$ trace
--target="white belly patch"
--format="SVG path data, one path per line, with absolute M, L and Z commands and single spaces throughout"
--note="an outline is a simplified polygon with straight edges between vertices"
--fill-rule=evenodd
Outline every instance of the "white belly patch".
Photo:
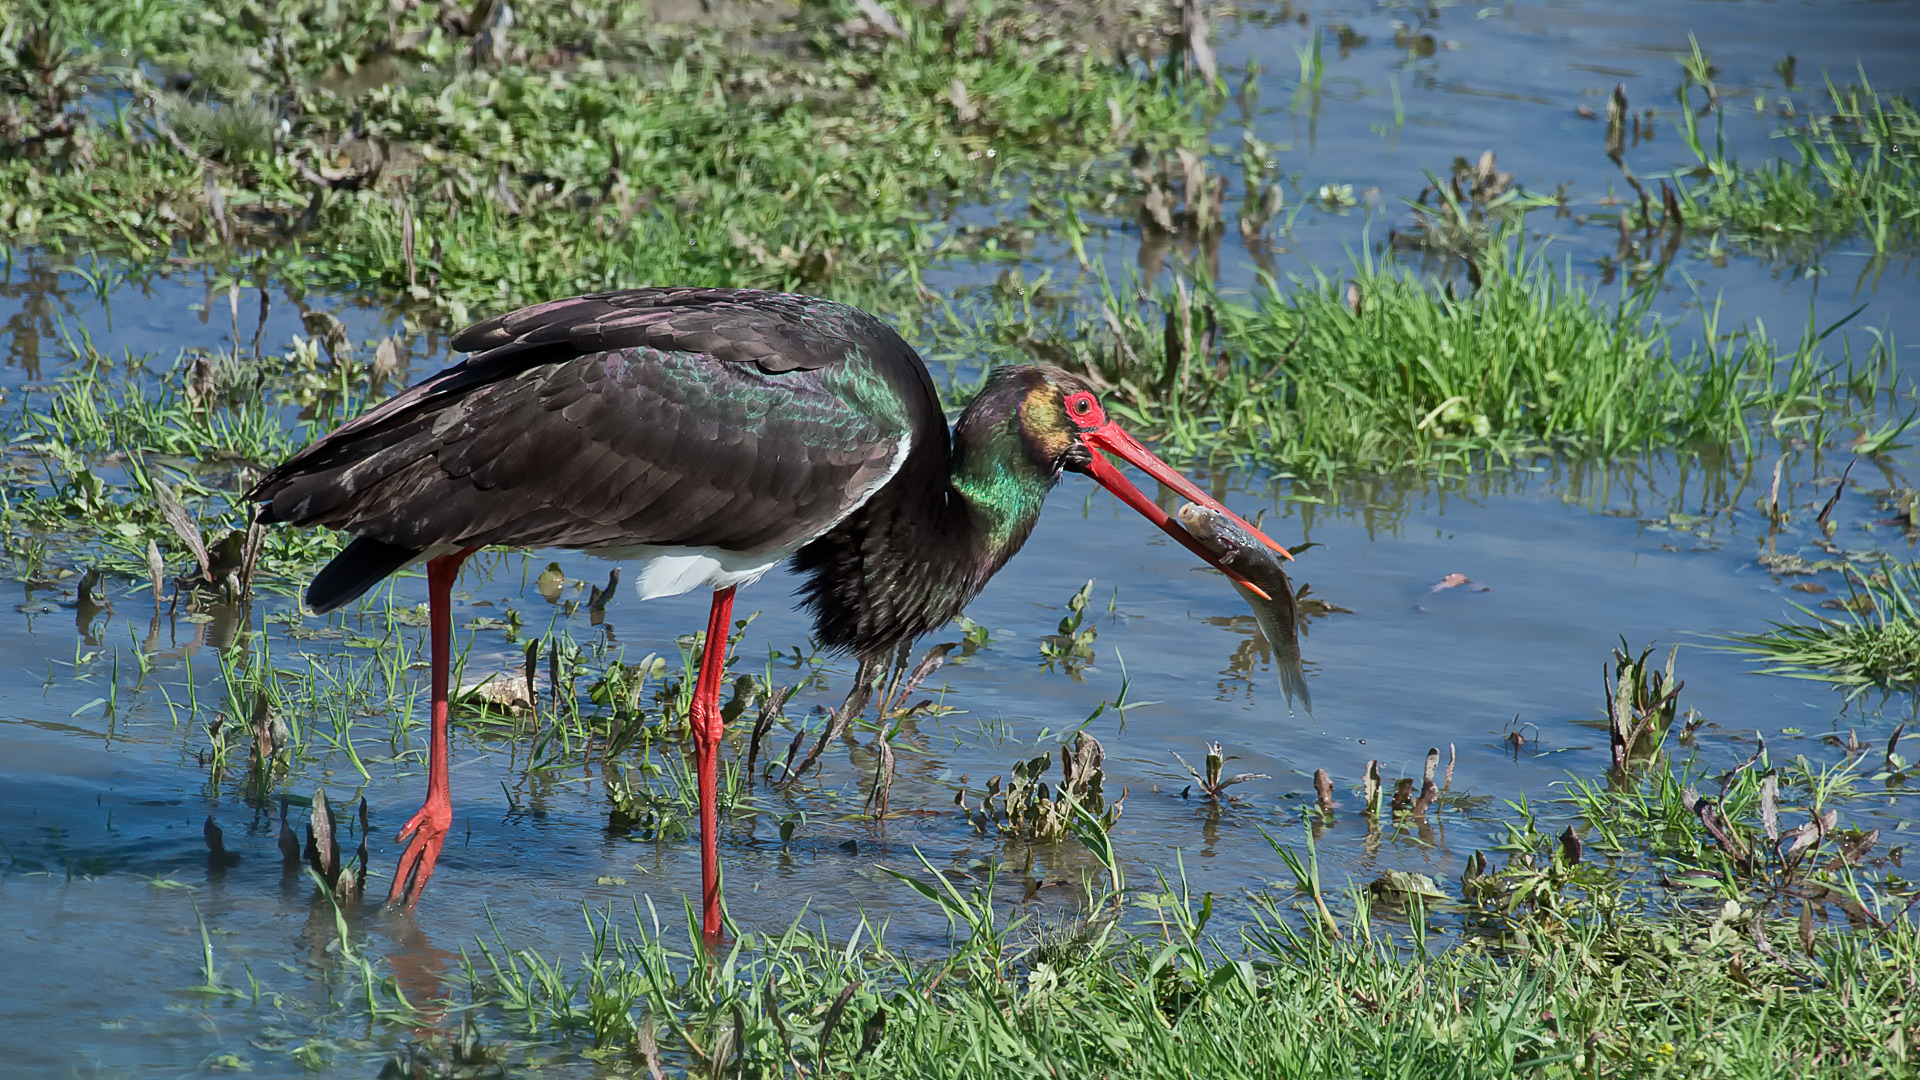
M 635 545 L 627 547 L 594 549 L 590 553 L 605 558 L 638 562 L 640 566 L 635 578 L 635 591 L 640 600 L 677 595 L 705 586 L 715 590 L 752 584 L 791 554 L 790 550 L 748 555 L 712 548 L 659 545 Z

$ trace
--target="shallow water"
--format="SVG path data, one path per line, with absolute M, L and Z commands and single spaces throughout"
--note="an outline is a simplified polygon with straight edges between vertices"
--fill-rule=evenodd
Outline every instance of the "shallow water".
M 1605 150 L 1607 98 L 1618 84 L 1641 125 L 1630 128 L 1622 161 L 1659 198 L 1658 180 L 1698 164 L 1679 134 L 1679 89 L 1691 33 L 1714 66 L 1720 106 L 1697 119 L 1706 146 L 1721 138 L 1733 159 L 1750 165 L 1789 150 L 1776 137 L 1788 101 L 1798 116 L 1820 108 L 1826 79 L 1842 87 L 1863 77 L 1879 90 L 1912 94 L 1920 85 L 1920 4 L 1911 2 L 1723 3 L 1716 0 L 1614 4 L 1559 2 L 1458 6 L 1352 2 L 1248 5 L 1242 18 L 1215 22 L 1219 69 L 1239 94 L 1217 117 L 1214 171 L 1228 180 L 1227 238 L 1213 270 L 1223 292 L 1257 289 L 1257 274 L 1341 277 L 1356 258 L 1379 256 L 1390 235 L 1415 221 L 1407 204 L 1459 157 L 1472 162 L 1489 150 L 1517 188 L 1539 195 L 1564 194 L 1565 208 L 1534 210 L 1524 220 L 1535 245 L 1556 265 L 1570 261 L 1579 276 L 1612 287 L 1623 274 L 1605 272 L 1599 260 L 1620 256 L 1614 207 L 1637 197 Z M 1661 284 L 1659 310 L 1678 321 L 1682 345 L 1699 330 L 1697 308 L 1722 301 L 1728 322 L 1761 320 L 1777 338 L 1795 338 L 1812 316 L 1823 328 L 1868 302 L 1855 325 L 1884 328 L 1903 344 L 1903 358 L 1920 348 L 1920 304 L 1915 304 L 1915 254 L 1879 258 L 1858 238 L 1792 257 L 1745 258 L 1724 248 L 1712 259 L 1702 237 L 1689 235 Z M 1265 255 L 1251 258 L 1233 227 L 1247 192 L 1236 158 L 1245 132 L 1276 148 L 1290 229 L 1271 226 Z M 1143 263 L 1139 228 L 1127 223 L 1118 239 L 1087 246 L 1115 282 Z M 1041 242 L 1029 270 L 1073 276 L 1071 248 Z M 1319 93 L 1301 92 L 1301 56 L 1320 35 L 1323 70 Z M 1352 205 L 1332 210 L 1316 198 L 1324 187 L 1345 188 Z M 929 278 L 945 287 L 964 287 L 971 275 L 962 269 Z M 1206 262 L 1190 245 L 1177 244 L 1160 258 Z M 1791 54 L 1795 63 L 1791 93 L 1778 66 Z M 1697 113 L 1707 98 L 1695 87 L 1691 101 Z M 1660 243 L 1647 243 L 1645 256 L 1657 259 Z M 1430 269 L 1458 269 L 1436 258 Z
M 1158 869 L 1227 897 L 1286 875 L 1255 826 L 1293 837 L 1314 768 L 1331 772 L 1346 814 L 1320 839 L 1325 879 L 1335 887 L 1399 867 L 1447 878 L 1495 832 L 1506 800 L 1551 798 L 1566 775 L 1599 776 L 1607 759 L 1599 670 L 1615 644 L 1682 644 L 1683 704 L 1708 717 L 1699 753 L 1714 763 L 1745 758 L 1756 732 L 1779 754 L 1832 759 L 1819 736 L 1853 729 L 1872 743 L 1913 715 L 1908 696 L 1852 703 L 1818 684 L 1757 676 L 1742 659 L 1703 647 L 1715 631 L 1754 631 L 1819 598 L 1771 574 L 1755 560 L 1770 541 L 1760 512 L 1773 462 L 1723 469 L 1664 458 L 1602 470 L 1541 463 L 1446 486 L 1348 488 L 1333 510 L 1253 478 L 1217 478 L 1230 503 L 1283 541 L 1312 540 L 1295 576 L 1351 612 L 1317 620 L 1304 644 L 1316 713 L 1289 716 L 1246 610 L 1224 583 L 1081 477 L 1063 482 L 1028 547 L 967 612 L 991 631 L 992 644 L 943 668 L 926 688 L 960 711 L 911 721 L 900 734 L 894 817 L 881 832 L 859 814 L 873 766 L 866 731 L 796 792 L 758 788 L 764 814 L 723 844 L 731 914 L 744 928 L 773 928 L 805 913 L 844 931 L 861 909 L 887 918 L 894 938 L 935 948 L 947 924 L 875 866 L 998 867 L 1011 911 L 1066 908 L 1091 861 L 1069 845 L 1027 853 L 973 831 L 951 801 L 1082 724 L 1106 746 L 1108 796 L 1129 792 L 1115 839 L 1137 882 Z M 112 610 L 82 624 L 68 594 L 29 590 L 0 623 L 9 672 L 0 704 L 0 930 L 0 1054 L 19 1075 L 201 1072 L 243 1062 L 260 1074 L 300 1073 L 299 1047 L 353 1075 L 404 1034 L 372 1029 L 341 1002 L 354 994 L 328 966 L 334 914 L 304 880 L 283 878 L 273 840 L 278 821 L 245 805 L 236 776 L 210 782 L 203 725 L 222 700 L 215 625 L 158 618 L 143 583 L 119 582 Z M 1250 19 L 1220 43 L 1225 67 L 1263 60 L 1261 137 L 1293 142 L 1283 160 L 1308 190 L 1330 181 L 1408 195 L 1454 156 L 1491 147 L 1530 186 L 1597 201 L 1617 174 L 1601 152 L 1601 125 L 1573 113 L 1624 79 L 1635 102 L 1669 103 L 1689 29 L 1720 66 L 1730 132 L 1745 158 L 1762 153 L 1772 120 L 1751 121 L 1751 100 L 1791 41 L 1803 84 L 1861 61 L 1883 89 L 1916 76 L 1900 62 L 1920 51 L 1913 5 L 1558 5 L 1442 10 L 1433 58 L 1405 62 L 1389 21 L 1414 14 L 1362 5 L 1311 11 L 1310 24 Z M 570 959 L 590 944 L 580 909 L 653 909 L 673 927 L 698 876 L 694 844 L 610 837 L 600 765 L 529 772 L 526 742 L 492 742 L 455 738 L 455 831 L 417 918 L 356 914 L 356 945 L 386 966 L 415 1001 L 440 995 L 476 937 Z M 74 273 L 30 280 L 24 260 L 7 277 L 0 317 L 52 303 L 107 352 L 218 348 L 232 335 L 226 295 L 190 273 L 89 291 Z M 605 579 L 609 563 L 548 553 L 495 557 L 462 577 L 457 627 L 516 608 L 532 635 L 557 624 L 583 643 L 601 633 L 629 656 L 679 654 L 676 638 L 703 626 L 705 598 L 612 602 L 603 629 L 541 597 L 532 579 L 553 558 L 571 581 L 562 603 Z M 1823 276 L 1743 258 L 1680 264 L 1739 319 L 1795 331 L 1811 301 L 1829 319 L 1867 301 L 1866 321 L 1920 342 L 1913 267 L 1897 263 L 1856 289 L 1859 257 L 1841 249 Z M 359 716 L 351 735 L 370 777 L 335 752 L 285 786 L 303 797 L 321 783 L 339 806 L 364 793 L 373 812 L 373 868 L 384 876 L 398 850 L 387 838 L 420 800 L 419 728 L 401 740 L 417 756 L 396 765 L 386 715 Z M 1353 787 L 1371 757 L 1389 778 L 1418 774 L 1429 746 L 1456 752 L 1452 804 L 1435 829 L 1366 842 Z M 388 600 L 288 632 L 285 598 L 265 597 L 249 616 L 279 668 L 372 652 L 314 629 L 380 634 Z M 759 611 L 740 646 L 740 668 L 783 682 L 807 630 L 777 576 L 744 593 L 738 612 Z M 1385 205 L 1374 214 L 1302 214 L 1280 268 L 1327 267 L 1404 217 Z M 1323 102 L 1306 120 L 1286 107 L 1293 50 L 1316 27 L 1346 20 L 1370 41 L 1345 57 L 1328 41 Z M 1096 658 L 1076 674 L 1045 669 L 1038 650 L 1075 590 L 1091 576 Z M 1905 481 L 1861 471 L 1836 510 L 1841 546 L 1913 554 L 1860 489 Z M 1236 756 L 1228 771 L 1262 772 L 1223 813 L 1189 797 L 1175 753 L 1198 765 L 1209 740 Z M 1786 463 L 1785 498 L 1804 509 L 1777 549 L 1799 550 L 1838 463 L 1798 455 Z M 44 343 L 35 369 L 18 322 L 9 326 L 8 409 L 55 371 Z M 1535 213 L 1586 271 L 1614 234 Z M 520 654 L 498 630 L 460 631 L 470 673 L 506 665 Z M 195 995 L 205 955 L 201 919 L 224 983 L 261 986 L 261 1003 Z M 386 312 L 316 295 L 363 340 L 398 328 Z M 838 704 L 849 673 L 843 665 L 786 711 L 817 730 L 812 707 Z M 1641 173 L 1671 166 L 1678 150 L 1665 119 L 1654 143 L 1631 151 Z M 1912 803 L 1891 791 L 1862 826 L 1908 832 Z M 271 348 L 301 328 L 295 304 L 277 293 L 264 336 Z M 210 864 L 200 827 L 211 814 L 238 863 Z M 1398 78 L 1407 122 L 1392 139 L 1368 129 L 1394 117 L 1387 81 Z M 409 337 L 416 372 L 431 367 L 441 347 Z M 156 633 L 157 657 L 142 678 L 133 651 Z M 250 336 L 259 294 L 246 289 L 237 324 Z M 1244 287 L 1247 261 L 1229 251 L 1222 275 Z M 398 582 L 400 605 L 424 598 L 421 578 Z M 780 844 L 776 821 L 800 814 L 791 844 Z M 1454 572 L 1475 584 L 1435 591 Z

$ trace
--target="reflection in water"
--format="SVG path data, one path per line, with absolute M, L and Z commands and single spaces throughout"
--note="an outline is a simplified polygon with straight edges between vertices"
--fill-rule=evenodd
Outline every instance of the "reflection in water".
M 381 932 L 392 947 L 383 951 L 383 957 L 407 1000 L 424 1009 L 421 1018 L 429 1024 L 437 1024 L 442 1017 L 431 1005 L 451 998 L 446 979 L 447 973 L 458 968 L 462 959 L 459 954 L 437 946 L 412 911 L 388 909 L 370 921 L 371 926 Z
M 1359 524 L 1369 541 L 1404 535 L 1411 517 L 1467 513 L 1502 500 L 1550 498 L 1590 512 L 1653 519 L 1679 514 L 1713 517 L 1730 510 L 1747 508 L 1770 478 L 1775 457 L 1736 456 L 1723 447 L 1707 447 L 1688 455 L 1660 455 L 1618 460 L 1584 460 L 1543 456 L 1506 463 L 1485 461 L 1474 473 L 1429 475 L 1413 472 L 1361 475 L 1326 483 L 1293 477 L 1285 485 L 1269 480 L 1264 493 L 1280 521 L 1299 519 L 1303 540 L 1314 543 L 1316 527 L 1333 522 Z M 1799 442 L 1782 447 L 1790 492 L 1796 476 L 1815 476 L 1830 468 L 1824 448 Z M 1219 474 L 1232 488 L 1261 483 L 1258 479 L 1228 469 Z M 1875 461 L 1893 487 L 1901 483 L 1899 465 L 1888 458 Z
M 20 370 L 29 382 L 41 380 L 41 340 L 56 335 L 58 322 L 77 313 L 61 292 L 59 272 L 48 265 L 45 256 L 36 251 L 28 252 L 25 266 L 12 261 L 13 251 L 7 250 L 6 274 L 0 276 L 0 297 L 12 309 L 0 330 L 7 337 L 7 364 Z

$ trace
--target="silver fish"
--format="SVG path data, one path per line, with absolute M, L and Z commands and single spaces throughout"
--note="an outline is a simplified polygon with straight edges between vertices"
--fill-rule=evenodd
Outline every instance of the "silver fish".
M 1176 511 L 1180 523 L 1195 540 L 1216 554 L 1224 563 L 1268 595 L 1264 598 L 1236 582 L 1231 582 L 1252 609 L 1259 627 L 1274 654 L 1282 688 L 1291 713 L 1296 696 L 1305 712 L 1311 717 L 1311 699 L 1299 651 L 1296 594 L 1275 553 L 1222 514 L 1195 503 L 1186 503 Z

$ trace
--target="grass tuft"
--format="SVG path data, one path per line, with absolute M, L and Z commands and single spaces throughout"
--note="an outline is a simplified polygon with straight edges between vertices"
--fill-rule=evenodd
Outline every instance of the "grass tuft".
M 1035 294 L 1003 296 L 988 323 L 1001 328 L 998 351 L 1017 349 L 1076 368 L 1110 393 L 1121 416 L 1159 435 L 1164 448 L 1193 458 L 1217 454 L 1315 476 L 1416 467 L 1464 470 L 1542 453 L 1601 459 L 1657 450 L 1753 450 L 1756 426 L 1798 430 L 1827 409 L 1867 400 L 1894 378 L 1888 350 L 1878 342 L 1865 357 L 1826 358 L 1821 346 L 1832 330 L 1809 326 L 1796 345 L 1782 348 L 1759 326 L 1726 336 L 1716 306 L 1704 306 L 1699 343 L 1686 348 L 1654 313 L 1651 289 L 1631 289 L 1610 303 L 1510 232 L 1480 262 L 1481 285 L 1462 295 L 1391 261 L 1362 260 L 1345 279 L 1322 274 L 1283 285 L 1270 279 L 1250 302 L 1236 302 L 1180 283 L 1147 301 L 1109 288 L 1101 311 L 1049 304 Z
M 1907 97 L 1874 91 L 1863 77 L 1860 86 L 1827 86 L 1826 101 L 1777 134 L 1791 149 L 1792 157 L 1773 157 L 1757 168 L 1742 168 L 1718 141 L 1708 147 L 1689 103 L 1680 108 L 1683 138 L 1699 164 L 1690 174 L 1675 175 L 1689 228 L 1725 231 L 1738 242 L 1805 260 L 1839 239 L 1862 236 L 1878 256 L 1920 244 L 1920 109 Z
M 1873 574 L 1848 573 L 1853 598 L 1842 606 L 1843 618 L 1826 617 L 1796 603 L 1806 621 L 1773 623 L 1772 628 L 1760 633 L 1727 635 L 1727 650 L 1757 657 L 1764 673 L 1828 682 L 1850 688 L 1853 696 L 1870 689 L 1912 688 L 1920 685 L 1920 566 L 1890 567 Z

